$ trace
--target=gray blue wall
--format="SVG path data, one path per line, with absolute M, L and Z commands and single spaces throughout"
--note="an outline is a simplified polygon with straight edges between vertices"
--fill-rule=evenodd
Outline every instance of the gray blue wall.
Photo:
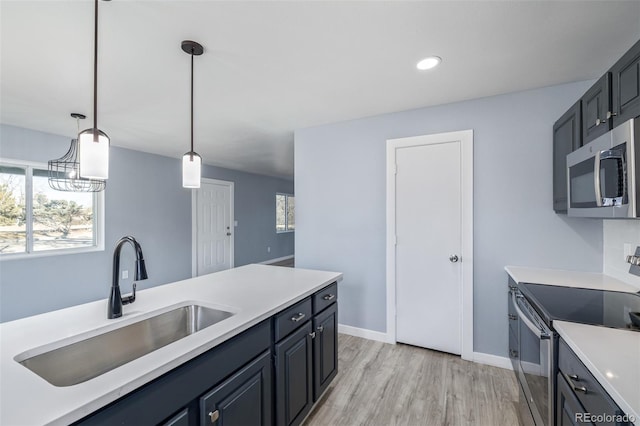
M 150 279 L 138 283 L 138 288 L 142 289 L 191 277 L 191 192 L 181 187 L 180 160 L 120 148 L 111 147 L 110 176 L 105 194 L 105 251 L 15 260 L 0 260 L 0 322 L 7 321 L 82 303 L 107 298 L 111 280 L 112 251 L 116 241 L 122 236 L 132 234 L 142 245 Z M 206 165 L 203 171 L 203 177 L 235 181 L 235 218 L 238 222 L 235 238 L 235 266 L 293 254 L 294 234 L 275 234 L 275 192 L 293 192 L 293 182 L 264 176 L 239 172 Z M 65 153 L 69 146 L 70 138 L 0 124 L 0 158 L 18 159 L 44 163 Z M 132 254 L 127 246 L 123 252 L 123 267 L 132 271 Z M 122 291 L 129 293 L 131 286 L 125 280 Z M 267 253 L 266 245 L 271 245 L 271 253 Z
M 474 351 L 505 356 L 507 344 L 506 325 L 507 305 L 505 264 L 598 271 L 602 269 L 602 220 L 569 218 L 553 213 L 552 206 L 552 127 L 555 120 L 585 92 L 592 82 L 582 82 L 384 115 L 295 131 L 296 229 L 296 266 L 340 271 L 345 274 L 340 289 L 340 320 L 342 324 L 382 332 L 386 331 L 385 243 L 386 139 L 470 129 L 474 130 Z

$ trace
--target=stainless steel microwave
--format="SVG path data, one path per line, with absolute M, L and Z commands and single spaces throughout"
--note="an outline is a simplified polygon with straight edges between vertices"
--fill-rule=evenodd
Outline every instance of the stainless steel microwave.
M 631 119 L 589 143 L 567 155 L 568 215 L 579 217 L 610 218 L 640 218 L 639 185 L 640 150 L 638 138 L 634 137 L 640 133 L 640 119 Z

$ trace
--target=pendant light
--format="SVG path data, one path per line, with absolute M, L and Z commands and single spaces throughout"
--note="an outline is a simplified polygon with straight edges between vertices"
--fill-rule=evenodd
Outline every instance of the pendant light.
M 97 76 L 98 54 L 98 0 L 94 0 L 94 63 L 93 86 L 93 128 L 87 129 L 78 134 L 79 152 L 79 170 L 81 178 L 98 179 L 108 179 L 109 163 L 109 137 L 97 127 Z
M 98 179 L 89 179 L 80 177 L 79 169 L 78 150 L 78 143 L 77 139 L 72 139 L 70 147 L 66 154 L 60 158 L 48 161 L 48 182 L 50 187 L 55 190 L 73 192 L 99 192 L 105 189 L 107 181 Z M 70 116 L 76 119 L 79 133 L 79 121 L 86 118 L 83 114 L 73 113 Z
M 200 188 L 201 178 L 201 157 L 194 151 L 193 130 L 193 83 L 194 55 L 198 56 L 203 54 L 203 46 L 194 41 L 184 40 L 181 45 L 183 51 L 191 55 L 191 119 L 190 123 L 191 131 L 191 146 L 190 151 L 184 154 L 182 162 L 182 170 L 183 188 Z

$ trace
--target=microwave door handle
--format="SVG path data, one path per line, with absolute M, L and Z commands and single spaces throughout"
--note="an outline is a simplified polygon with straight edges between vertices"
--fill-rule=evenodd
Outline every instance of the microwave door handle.
M 551 337 L 546 333 L 544 332 L 531 321 L 522 311 L 519 307 L 516 298 L 519 297 L 525 297 L 523 296 L 518 296 L 514 293 L 512 293 L 512 300 L 516 311 L 519 317 L 523 322 L 531 331 L 533 333 L 540 339 L 548 339 Z
M 595 189 L 596 207 L 602 207 L 602 203 L 601 180 L 600 174 L 601 166 L 601 152 L 597 152 L 595 156 L 594 167 L 594 185 Z

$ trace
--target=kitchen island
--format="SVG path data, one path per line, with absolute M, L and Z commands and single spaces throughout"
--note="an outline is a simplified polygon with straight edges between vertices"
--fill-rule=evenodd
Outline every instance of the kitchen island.
M 136 302 L 125 307 L 123 317 L 113 320 L 107 320 L 107 299 L 0 324 L 0 424 L 14 425 L 27 424 L 67 424 L 80 420 L 190 361 L 208 352 L 288 308 L 307 301 L 312 294 L 343 278 L 341 273 L 258 265 L 249 265 L 233 269 L 139 291 Z M 86 339 L 188 304 L 195 304 L 234 313 L 231 317 L 87 381 L 71 386 L 60 387 L 52 385 L 16 361 L 57 348 L 63 340 L 67 343 Z

